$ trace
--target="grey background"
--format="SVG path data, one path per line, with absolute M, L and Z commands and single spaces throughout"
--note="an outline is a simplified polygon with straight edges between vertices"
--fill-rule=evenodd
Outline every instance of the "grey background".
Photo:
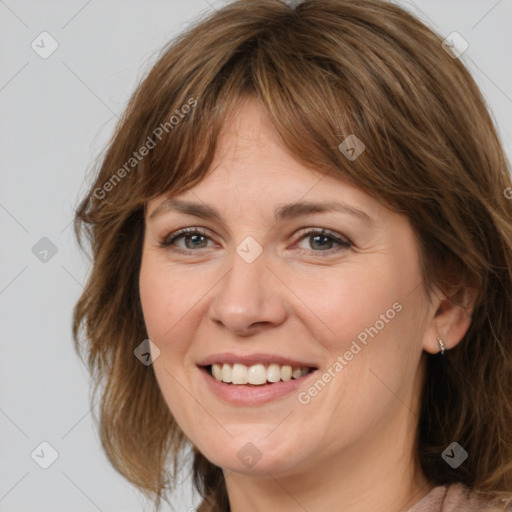
M 89 408 L 89 377 L 74 352 L 70 332 L 72 308 L 81 291 L 89 265 L 76 246 L 70 224 L 74 207 L 90 181 L 89 171 L 111 134 L 115 124 L 137 82 L 152 65 L 160 48 L 201 14 L 222 6 L 224 1 L 190 0 L 184 5 L 177 0 L 58 1 L 0 0 L 0 146 L 0 217 L 2 232 L 0 278 L 1 352 L 0 367 L 0 512 L 138 511 L 151 509 L 141 496 L 109 464 L 101 449 Z M 398 1 L 443 36 L 457 30 L 470 44 L 461 58 L 468 65 L 488 101 L 509 156 L 512 138 L 512 31 L 512 0 L 434 1 Z M 187 511 L 198 504 L 186 473 L 176 495 L 174 510 Z M 51 56 L 44 60 L 30 46 L 43 30 L 49 32 L 60 46 Z M 48 449 L 38 447 L 45 440 L 58 452 L 58 459 L 47 469 L 40 468 L 30 455 L 37 448 L 41 461 L 50 455 Z M 53 255 L 42 238 L 47 237 L 58 251 Z

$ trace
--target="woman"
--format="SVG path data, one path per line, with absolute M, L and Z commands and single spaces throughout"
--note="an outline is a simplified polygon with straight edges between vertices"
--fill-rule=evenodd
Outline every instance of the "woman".
M 171 43 L 136 91 L 111 142 L 93 186 L 76 211 L 77 236 L 84 230 L 92 246 L 93 270 L 74 313 L 74 338 L 102 392 L 100 434 L 103 446 L 114 467 L 158 505 L 175 482 L 183 448 L 192 447 L 194 481 L 203 498 L 199 511 L 321 510 L 396 511 L 505 510 L 512 497 L 512 213 L 510 170 L 481 94 L 462 62 L 443 48 L 441 38 L 396 5 L 382 1 L 306 0 L 291 6 L 277 0 L 239 1 L 216 12 Z

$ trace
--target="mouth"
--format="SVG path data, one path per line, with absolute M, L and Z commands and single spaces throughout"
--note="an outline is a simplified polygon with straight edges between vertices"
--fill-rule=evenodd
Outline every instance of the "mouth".
M 248 407 L 261 406 L 279 400 L 283 400 L 291 396 L 310 381 L 320 367 L 307 360 L 292 359 L 274 354 L 262 353 L 244 354 L 229 352 L 224 352 L 209 356 L 197 362 L 197 366 L 204 378 L 204 383 L 209 391 L 222 402 L 234 406 Z
M 275 363 L 268 364 L 258 363 L 250 365 L 246 365 L 241 363 L 213 363 L 213 364 L 201 366 L 201 368 L 209 374 L 215 380 L 231 386 L 252 386 L 256 387 L 294 380 L 298 380 L 316 371 L 317 367 L 307 366 L 302 366 L 283 365 Z

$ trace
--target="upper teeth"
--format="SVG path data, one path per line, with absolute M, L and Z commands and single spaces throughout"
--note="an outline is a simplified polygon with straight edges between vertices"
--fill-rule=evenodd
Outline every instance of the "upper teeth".
M 267 367 L 263 364 L 257 364 L 250 366 L 238 363 L 232 364 L 223 363 L 225 364 L 212 364 L 212 374 L 215 379 L 226 383 L 239 384 L 248 384 L 261 385 L 269 382 L 288 381 L 292 379 L 296 379 L 307 374 L 310 368 L 306 367 L 300 367 L 292 368 L 292 366 L 286 365 L 271 364 Z

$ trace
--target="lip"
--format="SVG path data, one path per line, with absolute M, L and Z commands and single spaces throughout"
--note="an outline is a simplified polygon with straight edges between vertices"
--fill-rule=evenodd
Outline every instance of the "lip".
M 235 385 L 217 381 L 208 371 L 207 367 L 201 367 L 200 371 L 210 391 L 221 400 L 231 405 L 246 406 L 259 406 L 288 396 L 299 389 L 310 377 L 317 374 L 317 369 L 297 379 L 292 379 L 288 381 L 282 381 L 270 384 L 258 385 Z
M 232 364 L 239 363 L 248 366 L 260 363 L 266 365 L 272 364 L 287 365 L 292 366 L 292 368 L 301 367 L 318 368 L 318 366 L 313 363 L 301 360 L 295 360 L 277 355 L 264 353 L 246 354 L 236 354 L 232 352 L 225 352 L 209 356 L 198 362 L 197 365 L 203 367 L 211 365 L 216 363 L 221 364 L 225 363 Z

